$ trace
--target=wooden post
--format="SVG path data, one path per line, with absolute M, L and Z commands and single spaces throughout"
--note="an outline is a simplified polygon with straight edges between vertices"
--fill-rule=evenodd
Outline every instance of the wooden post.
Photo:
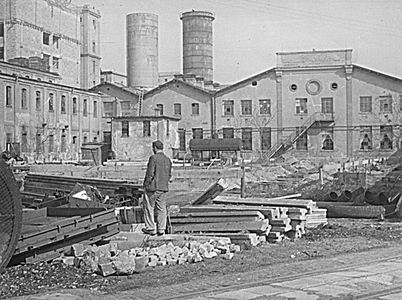
M 244 158 L 242 158 L 242 163 L 241 168 L 242 172 L 241 177 L 241 198 L 244 198 L 245 196 L 245 171 Z

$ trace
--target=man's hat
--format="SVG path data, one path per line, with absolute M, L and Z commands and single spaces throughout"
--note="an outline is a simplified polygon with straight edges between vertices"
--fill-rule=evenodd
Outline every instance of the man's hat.
M 161 141 L 157 140 L 153 142 L 152 145 L 154 148 L 161 150 L 163 150 L 163 143 Z

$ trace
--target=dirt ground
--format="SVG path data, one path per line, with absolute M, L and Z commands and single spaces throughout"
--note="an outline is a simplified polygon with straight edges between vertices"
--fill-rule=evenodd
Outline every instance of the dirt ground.
M 280 263 L 287 262 L 291 263 L 302 260 L 312 260 L 323 257 L 331 257 L 341 254 L 365 251 L 371 249 L 388 247 L 402 244 L 402 224 L 398 222 L 367 220 L 330 219 L 329 224 L 321 228 L 309 229 L 304 237 L 295 241 L 287 241 L 277 244 L 271 244 L 267 243 L 239 253 L 230 261 L 216 258 L 204 261 L 200 263 L 150 268 L 141 273 L 128 276 L 113 276 L 105 278 L 95 274 L 88 273 L 84 270 L 59 264 L 45 263 L 8 268 L 0 277 L 0 298 L 32 294 L 63 289 L 80 288 L 111 293 L 118 291 L 159 287 L 162 288 L 174 284 L 189 282 L 196 282 L 207 277 L 231 274 L 240 274 L 244 272 L 262 269 L 268 266 L 274 266 Z

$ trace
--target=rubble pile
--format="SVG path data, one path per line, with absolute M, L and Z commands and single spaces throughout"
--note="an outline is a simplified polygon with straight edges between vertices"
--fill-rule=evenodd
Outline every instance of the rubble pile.
M 118 244 L 113 242 L 99 246 L 89 246 L 82 244 L 73 244 L 70 252 L 54 260 L 62 262 L 67 265 L 85 269 L 103 276 L 118 275 L 129 275 L 142 272 L 148 267 L 152 267 L 190 263 L 197 263 L 207 259 L 218 257 L 229 260 L 233 258 L 234 254 L 241 251 L 240 246 L 232 243 L 226 238 L 211 238 L 208 242 L 190 241 L 186 243 L 183 247 L 177 246 L 171 242 L 155 247 L 138 247 L 127 250 L 120 250 Z

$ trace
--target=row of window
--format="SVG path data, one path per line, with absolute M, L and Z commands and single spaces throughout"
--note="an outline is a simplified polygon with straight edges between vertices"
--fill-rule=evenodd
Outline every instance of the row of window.
M 260 99 L 259 102 L 258 107 L 260 116 L 261 115 L 270 115 L 271 113 L 271 100 L 269 99 Z M 244 115 L 252 115 L 253 111 L 253 101 L 251 100 L 241 100 L 241 114 Z M 223 104 L 223 115 L 226 116 L 234 116 L 234 100 L 224 100 L 222 106 Z
M 28 109 L 28 90 L 22 87 L 20 95 L 20 105 L 21 109 Z M 13 107 L 12 86 L 6 86 L 5 91 L 6 97 L 6 103 L 5 103 L 7 107 Z M 55 97 L 54 93 L 49 93 L 46 100 L 49 112 L 55 112 Z M 43 97 L 41 91 L 35 91 L 35 105 L 36 111 L 41 111 L 42 107 Z M 67 114 L 67 99 L 66 95 L 61 95 L 60 100 L 60 114 Z M 78 111 L 78 101 L 77 97 L 72 97 L 72 113 L 77 115 Z M 88 116 L 88 99 L 83 99 L 83 116 Z M 93 100 L 93 117 L 97 119 L 98 113 L 98 102 Z
M 174 115 L 179 116 L 183 115 L 182 114 L 182 105 L 179 103 L 174 103 L 173 110 Z M 191 114 L 194 115 L 199 115 L 200 113 L 200 108 L 198 103 L 192 103 L 191 106 Z M 156 108 L 159 112 L 159 115 L 164 115 L 164 108 L 163 104 L 156 104 Z

